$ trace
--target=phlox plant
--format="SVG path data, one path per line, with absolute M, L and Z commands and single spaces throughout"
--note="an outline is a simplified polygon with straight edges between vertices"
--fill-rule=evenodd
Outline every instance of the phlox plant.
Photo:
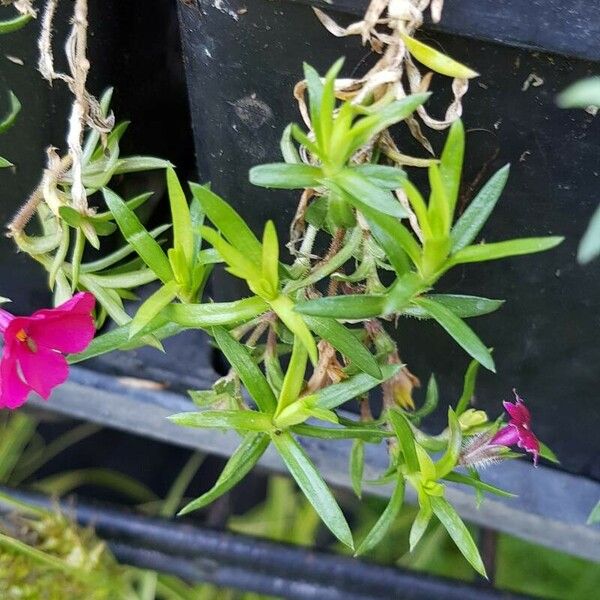
M 471 487 L 480 496 L 486 493 L 509 497 L 510 493 L 482 481 L 478 468 L 518 456 L 510 447 L 552 459 L 552 454 L 534 435 L 525 402 L 504 403 L 510 418 L 506 424 L 470 407 L 479 366 L 495 371 L 491 351 L 466 321 L 499 309 L 503 301 L 469 295 L 435 293 L 438 280 L 453 267 L 549 250 L 561 242 L 561 237 L 526 238 L 486 243 L 476 241 L 496 205 L 509 175 L 507 165 L 489 179 L 461 215 L 456 211 L 466 142 L 462 122 L 457 119 L 449 130 L 440 158 L 428 162 L 428 192 L 419 189 L 403 170 L 378 151 L 377 141 L 387 128 L 406 119 L 427 101 L 429 94 L 368 96 L 357 102 L 337 97 L 334 83 L 343 65 L 340 59 L 322 79 L 312 67 L 305 65 L 311 130 L 292 124 L 284 130 L 281 145 L 284 162 L 253 167 L 249 179 L 260 187 L 309 190 L 303 239 L 291 262 L 281 255 L 279 235 L 270 221 L 258 238 L 238 213 L 208 185 L 190 184 L 188 196 L 169 163 L 148 157 L 120 157 L 118 144 L 127 126 L 119 124 L 104 141 L 92 130 L 84 147 L 83 178 L 88 198 L 107 208 L 82 212 L 71 203 L 72 172 L 65 170 L 38 211 L 42 235 L 13 231 L 14 242 L 46 270 L 58 309 L 18 318 L 3 310 L 0 314 L 5 346 L 0 379 L 2 406 L 19 406 L 30 388 L 39 392 L 65 379 L 63 352 L 72 365 L 106 352 L 150 345 L 161 348 L 161 341 L 186 329 L 205 330 L 229 362 L 231 370 L 210 389 L 190 392 L 197 409 L 169 417 L 177 426 L 236 431 L 241 440 L 212 489 L 184 507 L 182 514 L 201 508 L 235 487 L 254 467 L 267 449 L 272 446 L 331 533 L 360 556 L 380 543 L 402 508 L 407 485 L 416 492 L 419 509 L 410 532 L 410 548 L 417 546 L 433 516 L 439 520 L 470 564 L 482 575 L 486 571 L 469 531 L 446 496 L 447 481 Z M 447 425 L 435 436 L 420 425 L 436 407 L 440 396 L 435 377 L 431 375 L 423 405 L 416 407 L 411 392 L 417 381 L 402 362 L 389 330 L 402 317 L 435 321 L 471 358 L 460 399 L 447 408 Z M 365 446 L 386 446 L 390 464 L 373 483 L 390 485 L 390 501 L 372 530 L 357 544 L 336 499 L 301 444 L 302 437 L 319 438 L 330 444 L 352 441 L 349 471 L 356 495 L 362 496 Z M 125 200 L 113 190 L 112 175 L 153 168 L 165 169 L 171 216 L 170 224 L 148 232 L 134 211 L 148 199 L 148 194 Z M 203 292 L 216 263 L 247 285 L 247 296 L 231 302 L 212 302 Z M 118 230 L 126 242 L 121 248 L 94 261 L 84 261 L 84 249 Z M 123 301 L 135 298 L 137 287 L 153 282 L 159 286 L 130 317 Z M 36 380 L 43 351 L 63 370 L 42 383 Z M 116 325 L 90 342 L 89 321 L 93 312 L 97 329 L 109 318 Z M 384 408 L 377 416 L 372 413 L 369 393 L 381 388 Z M 317 240 L 331 242 L 325 256 L 315 256 Z M 342 410 L 355 399 L 361 403 L 360 416 Z M 63 337 L 51 337 L 51 323 L 64 324 Z M 107 114 L 111 94 L 107 94 L 101 104 Z

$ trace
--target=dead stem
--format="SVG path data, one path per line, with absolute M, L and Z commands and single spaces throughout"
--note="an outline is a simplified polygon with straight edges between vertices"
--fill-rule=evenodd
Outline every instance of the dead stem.
M 52 165 L 52 160 L 49 160 L 49 167 L 45 170 L 41 181 L 31 194 L 27 200 L 12 219 L 8 226 L 7 237 L 13 237 L 21 233 L 35 214 L 38 208 L 45 198 L 45 193 L 48 187 L 49 181 L 57 182 L 71 166 L 72 162 L 72 157 L 67 155 L 59 160 L 57 164 Z

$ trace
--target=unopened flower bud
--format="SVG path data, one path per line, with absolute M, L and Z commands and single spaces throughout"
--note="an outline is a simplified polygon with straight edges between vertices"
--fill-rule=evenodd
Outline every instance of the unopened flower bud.
M 463 433 L 469 432 L 475 428 L 488 422 L 488 417 L 485 411 L 471 408 L 461 414 L 458 419 L 461 429 Z
M 395 404 L 404 409 L 415 410 L 415 404 L 412 395 L 413 388 L 421 386 L 419 379 L 409 371 L 407 367 L 402 367 L 394 376 L 382 384 L 384 398 L 384 402 L 388 405 Z M 402 364 L 397 352 L 388 355 L 388 364 Z

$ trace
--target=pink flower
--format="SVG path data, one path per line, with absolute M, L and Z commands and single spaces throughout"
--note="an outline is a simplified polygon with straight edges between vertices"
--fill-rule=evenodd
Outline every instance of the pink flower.
M 37 311 L 28 317 L 15 316 L 0 308 L 0 333 L 4 338 L 4 351 L 0 363 L 0 408 L 16 409 L 24 404 L 30 391 L 34 391 L 47 400 L 53 388 L 63 383 L 68 378 L 68 364 L 62 353 L 80 352 L 86 348 L 94 337 L 95 329 L 92 313 L 96 300 L 92 294 L 85 292 L 77 294 L 68 301 L 53 309 L 45 309 Z
M 503 405 L 510 417 L 509 423 L 498 431 L 491 440 L 490 443 L 494 445 L 511 446 L 515 444 L 533 455 L 534 459 L 534 463 L 536 466 L 540 449 L 540 442 L 531 430 L 531 415 L 524 403 L 515 390 L 513 390 L 516 399 L 515 403 L 504 401 Z

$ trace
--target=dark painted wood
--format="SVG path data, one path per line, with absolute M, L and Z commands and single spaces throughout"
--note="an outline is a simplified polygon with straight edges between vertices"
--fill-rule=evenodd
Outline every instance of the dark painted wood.
M 533 49 L 596 61 L 600 61 L 600 3 L 595 0 L 474 0 L 446 0 L 441 24 L 427 23 L 426 28 L 480 40 Z M 368 0 L 334 0 L 330 3 L 312 0 L 291 0 L 319 7 L 361 16 L 368 6 Z
M 586 518 L 600 495 L 600 483 L 543 466 L 536 468 L 527 460 L 506 462 L 487 469 L 482 475 L 484 480 L 517 494 L 516 498 L 500 498 L 490 495 L 478 509 L 474 495 L 468 488 L 447 484 L 447 495 L 462 516 L 473 523 L 485 526 L 588 559 L 600 561 L 600 528 L 585 525 Z M 168 415 L 195 409 L 189 398 L 168 389 L 156 390 L 137 385 L 135 379 L 121 379 L 80 367 L 74 367 L 69 382 L 56 390 L 47 403 L 35 398 L 30 401 L 35 406 L 184 447 L 197 449 L 224 457 L 230 456 L 239 443 L 239 437 L 234 431 L 224 432 L 179 427 L 167 420 Z M 339 441 L 331 443 L 306 438 L 301 440 L 307 452 L 319 467 L 326 480 L 334 487 L 351 489 L 348 473 L 349 442 Z M 367 445 L 365 472 L 365 480 L 373 480 L 386 469 L 388 462 L 385 445 Z M 261 460 L 260 465 L 270 471 L 285 472 L 282 461 L 271 447 Z M 217 375 L 201 365 L 197 373 L 197 385 L 208 387 Z M 391 490 L 384 486 L 365 486 L 365 493 L 386 498 Z M 407 489 L 407 502 L 415 504 L 416 498 L 411 489 Z

